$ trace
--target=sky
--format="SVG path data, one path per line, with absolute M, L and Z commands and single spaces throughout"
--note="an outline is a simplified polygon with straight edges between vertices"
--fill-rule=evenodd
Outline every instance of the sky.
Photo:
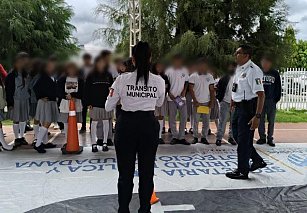
M 99 2 L 105 2 L 111 0 L 65 0 L 68 5 L 72 6 L 75 14 L 70 22 L 76 27 L 76 31 L 73 34 L 78 40 L 80 44 L 86 45 L 86 49 L 95 51 L 103 46 L 105 47 L 105 44 L 102 39 L 98 40 L 93 35 L 96 30 L 101 27 L 106 25 L 108 21 L 101 17 L 97 17 L 94 13 L 95 8 Z M 307 40 L 307 0 L 285 0 L 285 1 L 289 8 L 289 21 L 294 24 L 294 26 L 297 31 L 297 38 Z

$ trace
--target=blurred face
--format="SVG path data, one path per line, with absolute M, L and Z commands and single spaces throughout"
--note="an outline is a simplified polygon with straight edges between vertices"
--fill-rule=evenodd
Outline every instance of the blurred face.
M 266 59 L 262 59 L 261 61 L 261 65 L 263 69 L 264 72 L 268 72 L 272 67 L 272 62 Z
M 181 68 L 183 65 L 183 60 L 178 58 L 177 59 L 173 59 L 172 64 L 174 68 Z
M 231 64 L 231 65 L 228 66 L 227 71 L 230 75 L 233 75 L 235 73 L 236 67 Z
M 46 69 L 47 74 L 52 75 L 55 73 L 56 63 L 52 61 L 48 61 L 50 62 L 47 62 Z
M 188 70 L 190 75 L 194 73 L 197 69 L 197 65 L 193 65 L 189 66 L 189 69 Z
M 236 63 L 241 66 L 242 65 L 244 65 L 249 59 L 249 55 L 244 53 L 243 49 L 242 48 L 238 48 L 235 53 L 234 56 L 235 54 Z
M 67 68 L 67 72 L 66 70 L 68 76 L 74 77 L 78 75 L 78 71 L 76 66 L 72 65 L 71 65 Z
M 101 73 L 105 71 L 104 70 L 106 66 L 106 62 L 102 59 L 98 60 L 98 62 L 96 63 L 96 67 L 97 71 Z
M 160 63 L 159 62 L 156 66 L 156 69 L 158 74 L 162 74 L 164 70 L 164 65 Z
M 198 64 L 197 68 L 198 66 L 198 72 L 202 74 L 207 74 L 209 69 L 209 68 L 208 64 L 204 63 L 199 63 L 201 64 Z
M 92 64 L 92 59 L 91 58 L 87 58 L 83 60 L 84 62 L 84 66 L 91 66 Z

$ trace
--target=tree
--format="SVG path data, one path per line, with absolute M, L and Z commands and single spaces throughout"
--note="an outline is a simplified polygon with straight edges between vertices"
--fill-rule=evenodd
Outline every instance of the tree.
M 164 56 L 171 52 L 179 52 L 184 54 L 189 58 L 193 58 L 201 56 L 206 56 L 210 58 L 219 69 L 223 69 L 226 62 L 233 59 L 232 54 L 239 43 L 250 43 L 255 49 L 255 60 L 258 61 L 262 54 L 267 51 L 276 52 L 280 57 L 284 52 L 283 44 L 287 19 L 287 8 L 282 0 L 264 0 L 260 1 L 248 0 L 141 0 L 142 4 L 142 39 L 148 41 L 153 48 L 154 58 L 159 58 Z M 113 23 L 119 24 L 124 27 L 124 30 L 128 30 L 128 20 L 127 1 L 123 0 L 118 0 L 117 3 L 121 5 L 120 10 L 112 5 L 107 5 L 100 4 L 97 11 L 98 14 L 102 13 L 106 17 Z M 114 37 L 118 38 L 117 50 L 128 52 L 128 49 L 122 49 L 128 41 L 128 35 L 120 36 L 116 33 L 122 34 L 121 30 L 116 32 L 111 30 L 112 24 L 108 34 L 104 33 L 105 38 Z M 114 15 L 116 14 L 122 14 L 122 16 Z
M 78 50 L 75 39 L 70 35 L 75 28 L 69 22 L 73 14 L 72 9 L 62 0 L 13 0 L 0 0 L 0 8 L 6 8 L 0 11 L 0 28 L 1 32 L 0 43 L 0 60 L 4 62 L 7 66 L 10 66 L 15 54 L 20 51 L 26 51 L 32 56 L 37 56 L 44 57 L 51 54 L 55 54 L 62 58 L 65 58 Z

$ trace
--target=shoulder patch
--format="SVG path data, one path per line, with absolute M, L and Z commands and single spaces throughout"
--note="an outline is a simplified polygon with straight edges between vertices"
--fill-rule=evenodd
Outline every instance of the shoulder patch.
M 256 78 L 255 80 L 257 85 L 261 85 L 262 84 L 262 80 L 260 78 Z

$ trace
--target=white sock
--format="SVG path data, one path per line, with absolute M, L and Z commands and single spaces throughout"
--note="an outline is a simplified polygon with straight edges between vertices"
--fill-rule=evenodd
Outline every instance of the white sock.
M 35 125 L 33 126 L 34 134 L 34 139 L 37 140 L 39 129 L 39 125 Z
M 42 143 L 45 138 L 45 135 L 48 134 L 48 129 L 42 126 L 40 128 L 39 126 L 39 131 L 36 144 L 36 147 L 39 147 Z
M 107 142 L 109 131 L 109 122 L 110 124 L 109 120 L 103 120 L 103 143 L 106 144 L 107 144 Z
M 92 121 L 91 128 L 91 134 L 92 144 L 95 144 L 97 141 L 97 129 L 98 121 Z
M 68 123 L 64 123 L 64 132 L 66 140 L 67 140 L 68 127 Z
M 9 145 L 5 142 L 3 131 L 2 127 L 1 129 L 0 127 L 0 142 L 2 145 L 4 149 L 11 150 L 13 149 L 13 146 Z
M 19 129 L 20 137 L 23 138 L 24 136 L 26 124 L 26 122 L 19 122 Z
M 13 124 L 13 130 L 15 137 L 15 139 L 19 138 L 19 124 Z
M 162 138 L 163 122 L 163 120 L 158 120 L 159 124 L 160 124 L 159 135 L 159 139 Z
M 49 141 L 48 134 L 48 130 L 47 133 L 46 133 L 42 142 L 43 144 L 47 144 Z

